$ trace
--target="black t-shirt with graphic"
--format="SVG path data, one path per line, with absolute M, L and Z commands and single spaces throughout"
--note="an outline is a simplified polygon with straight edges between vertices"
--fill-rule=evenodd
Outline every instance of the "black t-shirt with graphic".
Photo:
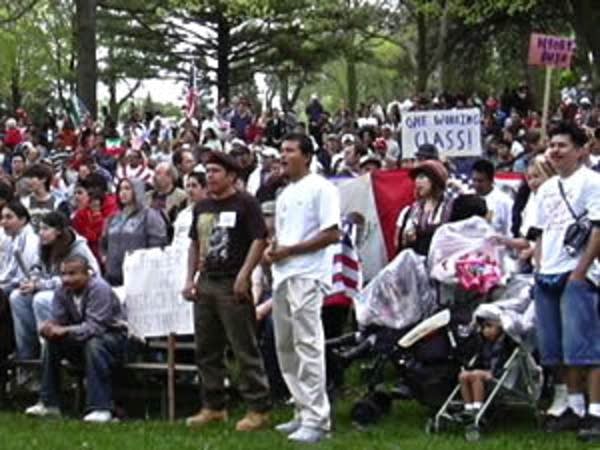
M 205 258 L 204 273 L 237 275 L 243 264 L 253 241 L 257 239 L 266 239 L 267 231 L 260 207 L 255 198 L 245 193 L 236 192 L 234 195 L 220 200 L 209 198 L 200 201 L 194 208 L 192 225 L 189 237 L 198 244 L 200 258 Z

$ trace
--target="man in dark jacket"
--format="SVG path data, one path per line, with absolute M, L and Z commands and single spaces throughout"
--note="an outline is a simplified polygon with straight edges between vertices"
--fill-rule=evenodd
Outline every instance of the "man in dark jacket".
M 113 420 L 111 376 L 115 368 L 123 359 L 126 349 L 127 337 L 125 315 L 119 300 L 108 283 L 98 276 L 93 274 L 86 260 L 79 256 L 73 256 L 66 259 L 61 265 L 62 286 L 56 290 L 52 305 L 52 320 L 44 322 L 40 328 L 40 334 L 46 341 L 42 364 L 42 383 L 39 402 L 25 411 L 27 415 L 43 417 L 48 416 L 60 416 L 59 401 L 60 380 L 59 375 L 61 359 L 65 358 L 84 365 L 87 383 L 86 414 L 83 421 L 103 423 Z

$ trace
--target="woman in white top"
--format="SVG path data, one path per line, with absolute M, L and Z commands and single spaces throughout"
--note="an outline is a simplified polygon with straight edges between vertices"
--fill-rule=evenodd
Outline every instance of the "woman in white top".
M 498 240 L 503 244 L 519 253 L 519 259 L 524 262 L 530 260 L 533 255 L 534 246 L 532 242 L 526 239 L 529 231 L 534 222 L 536 194 L 542 184 L 556 173 L 544 155 L 538 155 L 530 161 L 527 170 L 526 179 L 530 192 L 527 202 L 521 213 L 521 226 L 519 231 L 520 237 L 516 238 L 512 238 L 499 237 Z
M 7 295 L 27 276 L 23 272 L 23 268 L 28 270 L 39 262 L 39 238 L 30 224 L 30 216 L 28 210 L 17 200 L 12 200 L 1 209 L 0 224 L 10 240 L 9 252 L 0 270 L 0 287 Z M 17 252 L 20 256 L 20 263 L 17 258 Z
M 206 177 L 203 171 L 194 169 L 187 177 L 185 188 L 187 195 L 187 200 L 186 207 L 178 213 L 173 226 L 174 230 L 173 245 L 181 245 L 187 248 L 189 245 L 189 233 L 193 217 L 193 210 L 196 204 L 206 197 Z
M 211 128 L 206 128 L 203 133 L 204 134 L 202 142 L 202 146 L 210 149 L 214 151 L 223 151 L 223 147 L 221 142 L 218 137 L 216 131 Z

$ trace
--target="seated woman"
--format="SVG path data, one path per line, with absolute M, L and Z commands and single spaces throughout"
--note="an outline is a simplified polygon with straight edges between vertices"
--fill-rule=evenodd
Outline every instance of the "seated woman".
M 18 288 L 14 289 L 10 295 L 10 303 L 14 326 L 17 352 L 17 359 L 33 359 L 39 357 L 38 325 L 51 318 L 51 305 L 55 289 L 61 285 L 60 272 L 60 265 L 66 258 L 77 255 L 84 258 L 95 273 L 99 271 L 98 263 L 88 246 L 84 238 L 78 236 L 69 225 L 68 220 L 63 214 L 55 211 L 46 214 L 41 218 L 39 235 L 40 243 L 40 269 L 20 281 Z
M 10 248 L 8 256 L 0 270 L 0 289 L 7 295 L 18 286 L 20 281 L 24 278 L 23 268 L 28 269 L 32 267 L 39 262 L 39 238 L 30 224 L 30 215 L 26 208 L 17 200 L 12 200 L 3 207 L 0 211 L 0 224 L 10 240 Z M 22 261 L 17 261 L 19 257 Z
M 72 225 L 77 233 L 86 238 L 89 246 L 99 262 L 101 261 L 100 242 L 107 220 L 112 216 L 116 214 L 119 210 L 116 200 L 113 195 L 107 195 L 108 185 L 101 175 L 95 174 L 90 174 L 86 179 L 78 181 L 74 189 L 75 210 L 72 217 Z
M 123 282 L 123 263 L 127 252 L 166 245 L 168 240 L 166 223 L 158 211 L 144 205 L 145 194 L 143 180 L 121 179 L 117 186 L 117 192 L 118 202 L 121 209 L 120 213 L 110 218 L 107 224 L 101 243 L 105 266 L 105 278 L 113 286 L 121 286 Z
M 402 250 L 409 248 L 414 250 L 417 254 L 427 256 L 434 231 L 442 224 L 446 222 L 449 216 L 451 203 L 444 196 L 448 176 L 448 172 L 441 162 L 433 160 L 428 160 L 418 164 L 410 172 L 411 177 L 415 179 L 415 202 L 402 210 L 398 218 L 395 240 L 395 246 L 398 253 Z
M 0 361 L 4 360 L 14 349 L 14 335 L 12 319 L 8 302 L 11 291 L 18 287 L 19 283 L 25 276 L 23 272 L 39 262 L 39 238 L 29 223 L 30 217 L 26 208 L 17 200 L 12 200 L 0 209 L 0 224 L 9 240 L 9 247 L 5 258 L 0 266 Z

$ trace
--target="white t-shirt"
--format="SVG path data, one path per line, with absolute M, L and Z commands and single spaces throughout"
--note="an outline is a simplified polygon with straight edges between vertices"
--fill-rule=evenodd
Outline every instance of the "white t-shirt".
M 189 238 L 189 234 L 193 219 L 193 211 L 194 205 L 190 205 L 178 213 L 173 225 L 173 238 L 172 245 L 176 246 L 189 247 L 190 240 Z
M 561 181 L 567 198 L 574 211 L 578 216 L 587 211 L 587 217 L 593 221 L 600 221 L 600 175 L 585 167 L 581 167 L 577 171 L 567 178 L 562 179 L 555 176 L 545 182 L 540 188 L 536 197 L 536 210 L 534 226 L 542 231 L 542 241 L 540 273 L 545 274 L 560 274 L 574 270 L 577 264 L 579 256 L 571 257 L 565 250 L 563 243 L 566 230 L 575 221 L 560 193 L 558 181 Z
M 511 149 L 511 154 L 514 158 L 515 157 L 523 153 L 525 150 L 523 146 L 520 142 L 516 140 L 512 142 Z
M 528 200 L 521 214 L 521 220 L 522 218 L 521 226 L 519 232 L 522 237 L 526 237 L 530 228 L 534 226 L 536 210 L 535 202 L 536 200 L 536 194 L 532 191 L 529 196 Z
M 512 220 L 512 210 L 513 202 L 509 196 L 503 192 L 498 187 L 494 187 L 487 195 L 483 196 L 485 200 L 491 218 L 490 222 L 495 231 L 504 236 L 509 236 Z
M 277 245 L 290 246 L 313 238 L 320 232 L 335 226 L 340 227 L 340 218 L 341 214 L 339 194 L 336 187 L 322 176 L 310 173 L 295 183 L 289 184 L 278 197 L 276 203 L 275 233 Z M 279 284 L 292 276 L 319 280 L 327 285 L 331 285 L 332 269 L 332 263 L 331 252 L 326 248 L 315 252 L 292 256 L 273 264 L 272 270 L 273 276 L 273 288 L 276 289 Z

